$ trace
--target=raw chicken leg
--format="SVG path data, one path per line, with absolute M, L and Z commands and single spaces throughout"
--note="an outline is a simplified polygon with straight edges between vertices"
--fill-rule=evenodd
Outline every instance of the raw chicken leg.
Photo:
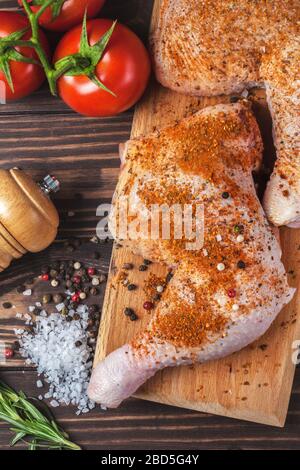
M 123 150 L 124 164 L 114 199 L 114 208 L 111 218 L 113 230 L 119 226 L 114 222 L 119 216 L 119 202 L 124 200 L 128 202 L 132 211 L 138 214 L 149 211 L 152 204 L 193 204 L 202 204 L 204 208 L 204 246 L 195 250 L 188 249 L 187 239 L 158 239 L 146 240 L 141 236 L 136 239 L 117 239 L 133 251 L 154 261 L 166 263 L 175 269 L 174 274 L 154 312 L 148 328 L 130 343 L 113 352 L 94 369 L 89 389 L 89 397 L 107 407 L 116 407 L 159 370 L 165 367 L 207 361 L 223 357 L 246 346 L 264 333 L 285 304 L 292 298 L 294 290 L 289 288 L 281 257 L 280 247 L 268 224 L 255 192 L 251 171 L 259 166 L 262 154 L 262 142 L 257 124 L 251 112 L 246 105 L 239 103 L 234 105 L 223 105 L 207 108 L 175 125 L 145 139 L 128 141 Z
M 153 51 L 155 61 L 157 78 L 162 84 L 176 91 L 193 95 L 206 96 L 235 93 L 240 93 L 243 89 L 258 86 L 265 86 L 274 126 L 274 138 L 277 151 L 277 163 L 264 199 L 264 206 L 269 220 L 276 225 L 300 226 L 300 40 L 300 0 L 266 0 L 262 1 L 244 0 L 162 0 L 159 24 L 152 37 Z

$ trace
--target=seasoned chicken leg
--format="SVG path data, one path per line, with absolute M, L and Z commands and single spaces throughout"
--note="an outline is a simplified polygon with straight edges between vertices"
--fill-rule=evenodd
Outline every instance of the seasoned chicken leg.
M 207 108 L 175 125 L 147 138 L 129 141 L 124 148 L 124 165 L 114 199 L 114 209 L 111 216 L 111 225 L 115 231 L 115 237 L 134 252 L 158 262 L 165 263 L 174 268 L 174 275 L 157 306 L 147 329 L 130 343 L 113 352 L 94 369 L 89 389 L 89 397 L 107 407 L 116 407 L 159 370 L 166 367 L 218 359 L 244 347 L 262 335 L 267 329 L 285 304 L 292 298 L 294 290 L 288 286 L 279 245 L 266 219 L 256 195 L 251 172 L 259 165 L 262 154 L 262 143 L 257 123 L 247 106 L 240 103 L 233 105 L 223 105 Z M 203 246 L 192 249 L 185 238 L 176 240 L 171 229 L 171 238 L 146 239 L 141 235 L 135 239 L 120 239 L 117 221 L 121 215 L 119 202 L 126 200 L 134 213 L 149 212 L 153 204 L 204 206 Z
M 266 0 L 262 1 L 244 0 L 162 0 L 159 24 L 152 37 L 153 53 L 155 61 L 157 78 L 163 85 L 179 92 L 193 95 L 206 96 L 235 93 L 254 86 L 265 87 L 274 125 L 274 138 L 277 151 L 277 163 L 264 199 L 264 206 L 269 220 L 276 225 L 300 226 L 300 40 L 300 0 Z

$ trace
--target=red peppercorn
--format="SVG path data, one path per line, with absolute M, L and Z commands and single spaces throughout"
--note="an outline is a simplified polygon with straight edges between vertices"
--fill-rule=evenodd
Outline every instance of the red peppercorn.
M 79 302 L 80 298 L 78 293 L 75 293 L 71 298 L 72 302 Z
M 87 272 L 89 276 L 94 276 L 96 271 L 95 270 L 95 269 L 91 267 L 89 268 L 88 268 Z
M 4 353 L 6 359 L 10 359 L 13 358 L 14 354 L 14 350 L 12 348 L 8 347 L 9 348 L 5 348 Z
M 143 304 L 143 308 L 146 310 L 152 310 L 154 308 L 154 304 L 152 302 L 148 301 L 147 301 Z
M 49 274 L 42 274 L 41 277 L 42 280 L 45 281 L 49 281 Z
M 235 289 L 229 289 L 227 293 L 229 294 L 227 295 L 231 298 L 235 298 L 236 297 L 236 293 Z
M 81 277 L 79 276 L 74 276 L 73 278 L 73 282 L 76 284 L 80 284 L 81 282 Z

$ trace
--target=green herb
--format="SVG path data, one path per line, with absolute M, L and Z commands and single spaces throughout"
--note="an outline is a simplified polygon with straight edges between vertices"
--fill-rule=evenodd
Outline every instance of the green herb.
M 11 431 L 15 433 L 15 437 L 12 439 L 11 444 L 13 446 L 21 441 L 25 442 L 29 445 L 29 450 L 35 450 L 40 448 L 44 448 L 62 450 L 81 450 L 79 446 L 69 441 L 69 436 L 57 425 L 52 417 L 48 418 L 37 409 L 30 401 L 22 391 L 18 394 L 4 383 L 0 381 L 0 419 L 11 425 Z

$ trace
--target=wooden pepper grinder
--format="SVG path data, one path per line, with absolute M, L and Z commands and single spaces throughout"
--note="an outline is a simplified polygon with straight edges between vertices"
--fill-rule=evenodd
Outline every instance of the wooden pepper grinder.
M 48 175 L 41 183 L 36 184 L 31 177 L 19 169 L 15 168 L 10 170 L 0 170 L 0 272 L 7 268 L 13 260 L 20 258 L 27 252 L 38 252 L 48 247 L 54 240 L 56 236 L 59 223 L 59 217 L 56 209 L 48 196 L 48 193 L 59 191 L 59 182 L 54 178 Z

